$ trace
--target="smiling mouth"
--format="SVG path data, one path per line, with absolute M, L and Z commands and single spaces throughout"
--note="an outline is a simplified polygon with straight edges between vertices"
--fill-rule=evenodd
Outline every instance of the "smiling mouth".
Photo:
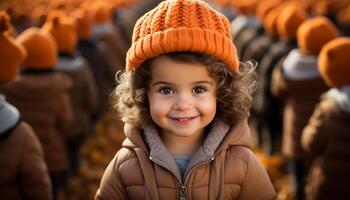
M 198 117 L 199 116 L 195 116 L 193 117 L 184 117 L 182 118 L 170 117 L 171 119 L 176 121 L 184 123 L 184 122 L 188 122 Z

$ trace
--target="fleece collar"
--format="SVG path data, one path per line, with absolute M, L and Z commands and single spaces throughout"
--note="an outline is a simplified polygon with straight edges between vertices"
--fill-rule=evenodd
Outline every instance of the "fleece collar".
M 312 79 L 316 78 L 320 76 L 317 65 L 317 57 L 313 55 L 310 55 L 304 54 L 297 49 L 293 49 L 288 55 L 284 61 L 282 65 L 283 74 L 287 79 L 294 80 L 301 80 Z
M 18 110 L 13 106 L 7 102 L 6 102 L 5 98 L 1 93 L 0 95 L 0 122 L 1 120 L 0 127 L 0 137 L 3 133 L 4 134 L 15 126 L 17 126 L 16 125 L 20 119 L 20 115 Z
M 330 90 L 327 92 L 327 96 L 328 96 L 334 99 L 339 107 L 340 107 L 340 109 L 346 112 L 350 113 L 350 85 L 346 85 L 338 89 L 339 88 L 334 88 Z
M 200 163 L 208 161 L 214 158 L 223 150 L 227 149 L 231 145 L 239 145 L 248 147 L 250 143 L 250 131 L 246 120 L 244 120 L 231 127 L 221 122 L 214 122 L 202 145 L 193 155 L 188 165 L 187 170 L 184 175 L 185 178 L 192 167 Z M 155 127 L 146 127 L 143 131 L 139 128 L 130 124 L 125 124 L 124 131 L 127 138 L 123 143 L 123 146 L 127 148 L 142 148 L 150 157 L 155 159 L 164 165 L 169 169 L 180 179 L 181 175 L 173 156 L 166 148 L 159 135 Z
M 213 156 L 215 151 L 218 147 L 220 143 L 223 139 L 230 127 L 221 122 L 217 122 L 219 123 L 214 123 L 210 131 L 207 136 L 202 145 L 193 155 L 189 163 L 184 177 L 185 177 L 189 169 L 198 164 L 210 160 Z M 177 174 L 178 177 L 180 177 L 180 171 L 172 155 L 166 148 L 157 132 L 156 128 L 152 127 L 147 127 L 144 132 L 145 140 L 150 149 L 150 156 L 166 164 L 168 167 L 170 169 Z
M 63 71 L 78 70 L 85 66 L 86 66 L 86 60 L 80 56 L 70 57 L 60 56 L 58 60 L 58 62 L 56 68 L 58 71 L 63 70 Z

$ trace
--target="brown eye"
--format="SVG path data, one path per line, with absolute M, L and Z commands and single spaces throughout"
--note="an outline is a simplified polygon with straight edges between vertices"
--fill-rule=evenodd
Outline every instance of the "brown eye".
M 160 88 L 159 91 L 161 94 L 165 95 L 174 94 L 175 92 L 172 88 L 166 87 L 162 87 L 164 88 Z
M 201 94 L 207 91 L 204 87 L 196 87 L 194 88 L 193 88 L 192 92 L 196 94 Z

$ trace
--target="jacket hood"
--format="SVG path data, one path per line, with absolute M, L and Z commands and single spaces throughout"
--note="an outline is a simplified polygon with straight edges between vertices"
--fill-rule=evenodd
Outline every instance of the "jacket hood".
M 346 85 L 341 88 L 335 88 L 331 89 L 327 92 L 327 96 L 335 100 L 335 101 L 339 107 L 339 108 L 345 112 L 350 113 L 350 85 Z
M 12 128 L 17 124 L 20 119 L 20 115 L 18 110 L 13 106 L 7 102 L 6 102 L 5 98 L 1 93 L 0 96 L 0 122 L 1 120 L 0 127 L 0 135 L 4 134 L 6 132 Z
M 217 122 L 217 124 L 214 124 L 213 127 L 218 130 L 227 131 L 224 133 L 224 137 L 221 137 L 220 144 L 217 149 L 217 151 L 221 150 L 226 147 L 230 145 L 239 145 L 249 147 L 250 145 L 250 130 L 248 125 L 247 120 L 242 120 L 233 127 L 229 127 L 225 124 L 221 122 Z M 147 153 L 149 153 L 149 149 L 144 141 L 143 133 L 142 129 L 129 123 L 125 123 L 124 127 L 124 131 L 126 138 L 123 143 L 123 147 L 130 148 L 135 148 L 137 147 L 143 149 Z M 156 131 L 150 127 L 145 130 L 152 131 Z
M 245 120 L 232 127 L 218 121 L 214 122 L 211 128 L 202 144 L 192 156 L 185 173 L 185 178 L 191 168 L 197 165 L 211 160 L 223 150 L 227 149 L 231 145 L 249 146 L 250 138 L 250 130 L 246 120 Z M 126 138 L 123 143 L 123 147 L 130 148 L 130 149 L 139 148 L 143 149 L 149 155 L 151 160 L 156 160 L 167 168 L 174 172 L 176 176 L 180 179 L 181 175 L 173 156 L 166 148 L 161 139 L 155 127 L 148 127 L 141 131 L 141 130 L 130 124 L 126 124 L 124 128 Z
M 72 83 L 69 77 L 61 73 L 57 72 L 51 72 L 46 74 L 24 74 L 16 81 L 12 82 L 6 86 L 5 85 L 5 90 L 10 97 L 17 98 L 23 100 L 43 100 L 55 97 L 57 95 L 67 91 L 71 87 Z
M 62 57 L 60 56 L 57 63 L 56 68 L 58 70 L 62 70 L 66 71 L 71 70 L 78 70 L 87 65 L 87 61 L 82 57 L 81 56 L 69 57 Z
M 284 76 L 289 79 L 294 80 L 300 80 L 311 79 L 316 78 L 320 76 L 318 69 L 317 62 L 317 57 L 313 55 L 308 55 L 303 53 L 297 49 L 293 49 L 288 55 L 284 61 L 282 65 L 282 68 Z

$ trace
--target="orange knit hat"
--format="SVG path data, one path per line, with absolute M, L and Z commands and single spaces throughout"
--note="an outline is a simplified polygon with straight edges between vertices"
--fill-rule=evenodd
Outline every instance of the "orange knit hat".
M 105 3 L 100 2 L 96 1 L 98 2 L 92 4 L 91 7 L 91 9 L 93 17 L 94 23 L 99 24 L 103 24 L 107 22 L 111 19 L 111 11 L 105 4 Z
M 208 6 L 205 2 L 198 0 L 167 0 L 160 3 L 158 6 L 142 16 L 136 23 L 133 33 L 132 44 L 127 53 L 126 63 L 126 67 L 128 71 L 135 69 L 142 63 L 148 59 L 166 53 L 173 52 L 190 51 L 200 53 L 204 53 L 212 55 L 222 62 L 228 65 L 232 71 L 238 71 L 239 62 L 235 46 L 232 41 L 230 29 L 230 24 L 227 18 Z
M 350 25 L 350 4 L 346 7 L 345 7 L 337 14 L 336 19 L 338 24 L 343 25 Z
M 260 22 L 263 22 L 265 17 L 271 10 L 281 4 L 281 0 L 260 0 L 258 4 L 256 10 L 256 15 Z
M 86 39 L 90 38 L 92 33 L 92 29 L 93 19 L 91 14 L 88 10 L 87 8 L 79 8 L 71 13 L 71 16 L 75 18 L 76 22 L 78 38 L 81 39 Z
M 66 16 L 61 15 L 58 13 L 52 13 L 48 18 L 42 29 L 45 30 L 51 33 L 54 38 L 56 42 L 56 44 L 60 53 L 70 53 L 74 52 L 78 40 L 76 30 L 75 24 L 73 19 Z
M 350 37 L 341 37 L 333 40 L 327 43 L 322 49 L 318 58 L 318 65 L 320 73 L 323 78 L 328 85 L 332 87 L 340 87 L 344 85 L 350 84 L 350 71 L 349 60 L 348 58 L 350 54 Z
M 57 61 L 57 49 L 54 38 L 52 36 L 49 32 L 40 29 L 38 28 L 32 27 L 27 29 L 18 36 L 17 41 L 21 43 L 25 48 L 27 52 L 27 57 L 24 61 L 24 68 L 31 69 L 41 70 L 50 69 L 56 65 Z
M 10 18 L 5 12 L 1 11 L 0 14 L 0 61 L 1 59 L 0 66 L 0 85 L 11 81 L 15 79 L 19 72 L 20 64 L 23 60 L 25 58 L 26 54 L 24 47 L 16 42 L 9 32 L 10 26 Z
M 295 39 L 297 34 L 297 30 L 300 25 L 301 25 L 303 21 L 305 21 L 307 17 L 307 13 L 302 9 L 295 4 L 291 4 L 286 7 L 283 10 L 279 16 L 277 20 L 277 28 L 278 34 L 282 37 L 289 39 Z
M 263 23 L 262 23 L 265 30 L 270 36 L 277 37 L 279 36 L 279 34 L 277 30 L 277 20 L 282 11 L 285 6 L 285 4 L 282 4 L 276 7 L 272 8 L 272 10 L 265 15 Z
M 316 17 L 305 21 L 301 24 L 297 31 L 297 41 L 299 49 L 306 53 L 315 54 L 313 55 L 318 55 L 320 51 L 324 44 L 337 37 L 338 35 L 338 31 L 334 24 L 328 19 L 320 16 L 321 17 Z
M 237 0 L 232 3 L 232 4 L 235 9 L 239 14 L 246 15 L 255 15 L 256 11 L 256 8 L 259 2 L 259 0 Z

